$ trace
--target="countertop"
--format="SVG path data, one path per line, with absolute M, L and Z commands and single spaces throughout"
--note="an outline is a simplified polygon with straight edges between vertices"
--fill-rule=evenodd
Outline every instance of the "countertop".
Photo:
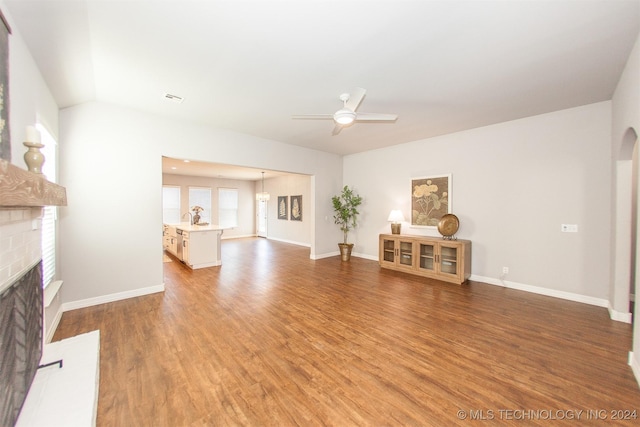
M 173 225 L 178 229 L 185 231 L 193 232 L 206 231 L 219 231 L 224 229 L 219 225 L 214 224 L 204 225 L 192 225 L 186 221 L 182 223 Z

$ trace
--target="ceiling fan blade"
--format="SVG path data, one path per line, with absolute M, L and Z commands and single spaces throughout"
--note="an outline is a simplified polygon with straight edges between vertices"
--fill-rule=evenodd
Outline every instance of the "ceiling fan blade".
M 393 121 L 397 120 L 398 116 L 394 114 L 367 113 L 357 113 L 356 121 Z
M 339 134 L 342 129 L 342 126 L 338 124 L 336 124 L 332 132 L 333 137 L 334 136 Z
M 362 88 L 355 88 L 349 95 L 349 100 L 346 102 L 345 107 L 355 112 L 358 107 L 362 101 L 366 93 L 366 90 Z
M 307 115 L 292 115 L 292 119 L 333 119 L 333 114 L 309 114 Z

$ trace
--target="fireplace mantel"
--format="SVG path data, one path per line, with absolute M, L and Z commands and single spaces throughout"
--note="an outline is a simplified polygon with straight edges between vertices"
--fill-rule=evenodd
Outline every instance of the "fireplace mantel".
M 22 169 L 12 164 L 5 160 L 0 159 L 0 208 L 27 207 L 50 206 L 67 206 L 66 188 L 48 181 L 42 176 Z

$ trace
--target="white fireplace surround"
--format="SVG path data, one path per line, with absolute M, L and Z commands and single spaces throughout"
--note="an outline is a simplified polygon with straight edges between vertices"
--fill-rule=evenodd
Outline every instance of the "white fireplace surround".
M 0 292 L 11 284 L 41 260 L 41 240 L 42 208 L 37 206 L 32 208 L 0 208 Z

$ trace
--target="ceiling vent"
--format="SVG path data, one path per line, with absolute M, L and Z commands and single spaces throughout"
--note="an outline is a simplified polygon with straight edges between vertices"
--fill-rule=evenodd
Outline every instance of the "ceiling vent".
M 179 96 L 167 93 L 165 93 L 164 96 L 167 99 L 171 101 L 179 104 L 183 102 L 183 98 Z

